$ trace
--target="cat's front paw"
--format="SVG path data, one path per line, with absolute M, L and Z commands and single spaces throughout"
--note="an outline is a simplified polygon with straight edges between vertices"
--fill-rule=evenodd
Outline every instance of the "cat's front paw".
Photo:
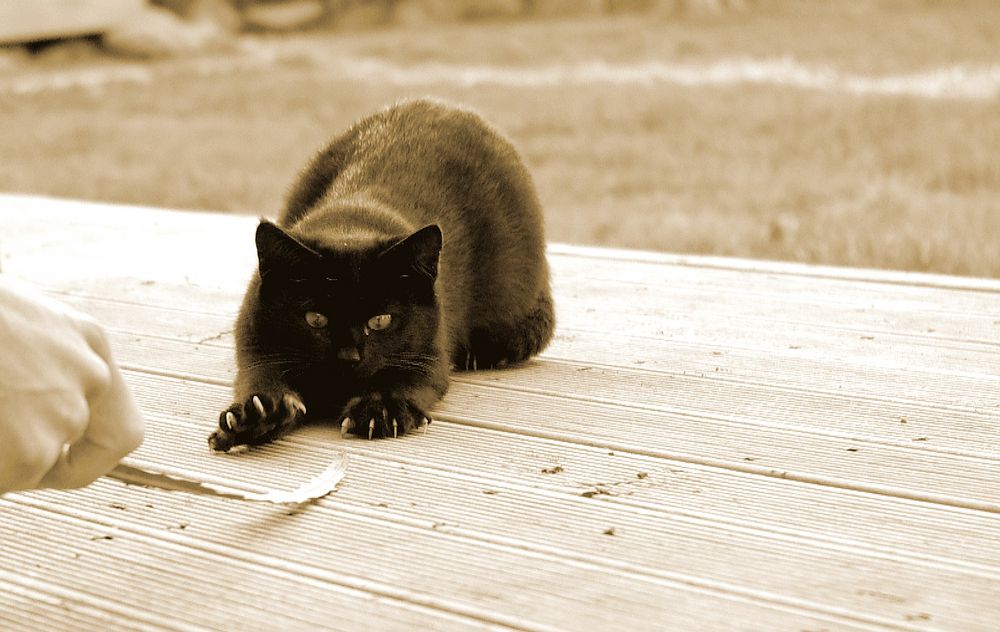
M 431 420 L 427 414 L 406 398 L 388 394 L 371 393 L 360 397 L 355 397 L 349 401 L 340 417 L 342 434 L 346 436 L 349 433 L 368 438 L 397 437 L 417 428 L 425 427 Z
M 272 441 L 301 421 L 306 413 L 306 408 L 299 396 L 289 390 L 279 394 L 256 393 L 251 395 L 243 402 L 234 403 L 219 415 L 219 427 L 208 438 L 209 447 L 216 451 L 227 451 L 236 446 L 262 444 Z

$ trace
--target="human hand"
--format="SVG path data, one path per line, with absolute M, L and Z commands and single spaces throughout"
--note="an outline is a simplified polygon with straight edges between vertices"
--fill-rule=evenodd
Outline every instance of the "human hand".
M 106 334 L 94 320 L 67 306 L 23 288 L 0 282 L 0 493 L 40 487 L 65 488 L 82 487 L 109 471 L 124 456 L 136 448 L 143 440 L 143 421 L 112 357 Z

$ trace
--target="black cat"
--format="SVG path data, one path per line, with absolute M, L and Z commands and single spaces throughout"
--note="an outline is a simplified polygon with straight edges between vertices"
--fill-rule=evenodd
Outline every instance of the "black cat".
M 403 102 L 359 121 L 314 158 L 293 188 L 277 225 L 262 221 L 255 234 L 260 270 L 248 287 L 236 324 L 238 374 L 234 386 L 236 402 L 220 415 L 219 428 L 209 438 L 210 447 L 221 452 L 238 445 L 268 443 L 307 418 L 333 418 L 345 431 L 368 437 L 397 436 L 429 422 L 428 412 L 447 390 L 450 371 L 490 368 L 521 361 L 542 350 L 552 337 L 554 322 L 540 206 L 529 174 L 512 145 L 474 113 L 428 100 Z

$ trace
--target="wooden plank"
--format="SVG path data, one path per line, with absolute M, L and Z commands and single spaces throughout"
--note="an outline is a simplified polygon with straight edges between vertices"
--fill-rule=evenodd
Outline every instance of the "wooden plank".
M 204 288 L 231 288 L 235 279 L 248 279 L 256 263 L 252 237 L 258 220 L 252 217 L 183 211 L 170 211 L 123 205 L 108 205 L 30 196 L 0 195 L 0 262 L 4 271 L 17 274 L 38 283 L 70 288 L 92 286 L 99 281 L 110 287 L 120 280 L 161 283 L 178 286 L 192 285 Z M 242 244 L 241 248 L 233 249 L 232 244 Z
M 670 266 L 705 268 L 743 273 L 750 272 L 771 276 L 795 276 L 810 279 L 833 279 L 864 283 L 889 284 L 925 288 L 1000 292 L 1000 281 L 993 279 L 867 268 L 855 268 L 729 257 L 698 255 L 681 255 L 670 253 L 560 244 L 550 245 L 550 253 L 557 256 L 567 256 L 589 260 L 598 259 L 622 263 L 639 262 Z
M 941 287 L 929 292 L 927 286 L 898 283 L 882 283 L 872 279 L 867 282 L 792 274 L 771 274 L 695 266 L 693 259 L 684 267 L 553 254 L 567 249 L 553 245 L 549 256 L 560 277 L 596 282 L 606 292 L 613 293 L 616 288 L 626 288 L 642 296 L 678 298 L 690 295 L 711 299 L 689 301 L 695 307 L 735 304 L 744 309 L 781 315 L 785 307 L 822 310 L 826 313 L 860 314 L 863 320 L 873 309 L 891 315 L 911 316 L 926 312 L 957 318 L 972 316 L 980 309 L 995 307 L 998 292 L 982 287 L 975 289 Z M 770 299 L 768 303 L 755 304 L 750 301 L 766 297 Z M 993 284 L 988 280 L 982 280 L 982 285 Z

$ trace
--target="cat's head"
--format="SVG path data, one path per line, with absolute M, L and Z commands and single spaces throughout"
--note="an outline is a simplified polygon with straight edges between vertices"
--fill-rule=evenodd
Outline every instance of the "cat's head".
M 443 234 L 437 225 L 429 225 L 405 237 L 323 243 L 295 236 L 265 220 L 257 227 L 256 240 L 259 262 L 260 288 L 258 300 L 259 317 L 265 321 L 259 335 L 276 337 L 269 346 L 281 348 L 299 361 L 328 363 L 362 377 L 384 369 L 420 371 L 431 364 L 438 323 L 438 311 L 434 289 Z

